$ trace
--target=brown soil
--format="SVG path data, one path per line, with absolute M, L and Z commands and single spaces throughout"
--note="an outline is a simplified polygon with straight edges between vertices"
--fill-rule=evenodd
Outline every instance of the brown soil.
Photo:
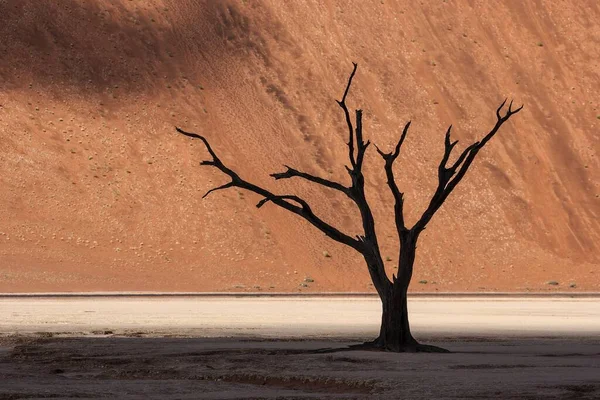
M 357 254 L 327 239 L 306 223 L 271 205 L 256 210 L 257 196 L 229 189 L 200 200 L 206 190 L 225 181 L 221 175 L 197 163 L 208 155 L 199 143 L 175 134 L 174 125 L 206 135 L 224 160 L 247 178 L 281 193 L 295 192 L 309 200 L 319 214 L 348 233 L 361 233 L 357 212 L 343 197 L 302 181 L 273 181 L 267 174 L 283 170 L 282 163 L 347 183 L 345 133 L 341 109 L 336 105 L 354 60 L 360 64 L 348 105 L 365 110 L 365 135 L 385 150 L 392 146 L 407 119 L 413 122 L 398 168 L 399 185 L 405 191 L 408 222 L 417 220 L 434 188 L 445 128 L 451 123 L 463 146 L 483 136 L 494 123 L 494 110 L 506 96 L 526 105 L 485 149 L 464 181 L 433 220 L 421 241 L 412 291 L 600 290 L 600 167 L 599 163 L 600 89 L 600 7 L 596 1 L 518 3 L 429 2 L 419 5 L 409 1 L 335 2 L 152 0 L 99 2 L 12 0 L 0 4 L 0 292 L 119 290 L 211 291 L 371 291 L 365 265 Z M 367 155 L 367 186 L 391 275 L 398 254 L 390 200 L 380 158 L 371 150 Z M 306 287 L 298 287 L 307 276 L 315 280 Z

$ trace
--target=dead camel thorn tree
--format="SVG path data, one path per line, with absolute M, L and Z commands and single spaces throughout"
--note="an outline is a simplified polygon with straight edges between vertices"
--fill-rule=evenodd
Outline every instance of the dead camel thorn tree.
M 348 152 L 350 164 L 346 169 L 351 179 L 350 186 L 309 174 L 287 166 L 284 172 L 270 174 L 276 180 L 298 177 L 342 193 L 355 203 L 360 213 L 364 232 L 359 235 L 350 235 L 342 232 L 316 215 L 306 201 L 295 195 L 278 195 L 245 180 L 224 164 L 214 151 L 205 137 L 176 128 L 179 133 L 203 141 L 212 159 L 199 164 L 214 167 L 230 177 L 231 181 L 208 191 L 202 198 L 215 191 L 235 187 L 248 190 L 264 197 L 257 205 L 258 209 L 270 202 L 302 217 L 330 238 L 353 248 L 363 256 L 373 283 L 382 302 L 382 320 L 378 338 L 359 346 L 363 348 L 375 348 L 394 352 L 445 351 L 438 348 L 419 344 L 413 337 L 410 329 L 407 306 L 407 292 L 413 273 L 418 238 L 432 218 L 465 175 L 478 153 L 490 140 L 510 117 L 520 111 L 523 106 L 513 110 L 511 101 L 506 112 L 501 115 L 506 99 L 496 110 L 496 123 L 485 137 L 464 149 L 452 164 L 448 164 L 452 151 L 459 141 L 450 141 L 451 125 L 445 135 L 445 150 L 438 167 L 438 185 L 426 209 L 416 223 L 410 228 L 406 226 L 403 212 L 404 198 L 395 181 L 393 165 L 398 157 L 411 123 L 406 124 L 393 151 L 388 153 L 376 148 L 383 159 L 388 186 L 394 197 L 394 218 L 400 245 L 398 261 L 398 273 L 390 280 L 385 271 L 375 227 L 375 221 L 365 195 L 365 183 L 362 169 L 365 153 L 371 142 L 364 141 L 362 127 L 362 110 L 356 109 L 353 123 L 346 101 L 358 65 L 353 62 L 354 66 L 341 100 L 337 102 L 343 111 L 348 129 Z

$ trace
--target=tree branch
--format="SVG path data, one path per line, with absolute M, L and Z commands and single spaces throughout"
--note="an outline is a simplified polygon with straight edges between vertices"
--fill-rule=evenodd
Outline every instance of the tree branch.
M 229 182 L 221 186 L 208 190 L 202 197 L 202 199 L 206 198 L 210 193 L 220 190 L 229 188 L 234 186 L 233 182 Z
M 403 194 L 399 189 L 395 181 L 393 169 L 393 164 L 397 158 L 399 156 L 402 144 L 403 144 L 411 123 L 409 120 L 405 126 L 393 152 L 385 153 L 376 146 L 377 151 L 384 160 L 385 162 L 384 168 L 386 173 L 387 180 L 387 184 L 393 194 L 394 202 L 395 221 L 397 230 L 399 237 L 406 229 L 403 212 L 403 202 L 404 204 Z
M 507 100 L 506 98 L 497 109 L 496 114 L 497 120 L 493 128 L 485 135 L 483 139 L 472 144 L 465 149 L 451 166 L 447 168 L 447 163 L 454 147 L 459 141 L 450 142 L 450 137 L 451 125 L 447 130 L 445 140 L 445 151 L 438 167 L 438 187 L 433 195 L 427 208 L 412 229 L 418 233 L 425 229 L 426 225 L 458 184 L 462 180 L 478 153 L 485 145 L 498 131 L 503 124 L 510 119 L 511 116 L 522 110 L 523 105 L 514 110 L 512 109 L 513 101 L 509 103 L 508 109 L 503 116 L 501 112 Z
M 299 204 L 303 209 L 311 211 L 311 209 L 307 202 L 297 196 L 293 195 L 274 195 L 271 197 L 266 197 L 257 203 L 256 208 L 260 208 L 266 203 L 270 201 L 273 202 L 276 200 L 290 200 L 294 201 Z
M 351 119 L 349 111 L 345 102 L 347 96 L 354 76 L 356 72 L 357 68 L 357 64 L 353 62 L 353 70 L 348 80 L 348 82 L 343 95 L 341 101 L 337 101 L 338 105 L 343 109 L 345 116 L 346 123 L 349 131 L 349 140 L 347 144 L 349 149 L 349 157 L 352 167 L 355 168 L 356 166 L 356 161 L 354 155 L 354 139 L 353 134 L 354 130 Z
M 238 187 L 255 193 L 265 198 L 257 204 L 258 208 L 270 201 L 278 206 L 302 217 L 326 235 L 334 240 L 347 245 L 362 253 L 364 249 L 362 242 L 340 231 L 324 221 L 314 214 L 307 202 L 297 196 L 283 195 L 276 195 L 265 189 L 242 179 L 239 175 L 229 168 L 225 166 L 213 150 L 207 140 L 203 136 L 188 132 L 176 127 L 177 132 L 189 137 L 200 140 L 203 142 L 212 158 L 212 160 L 201 162 L 201 165 L 207 165 L 215 167 L 231 178 L 231 182 L 225 184 L 219 187 L 210 190 L 202 197 L 206 197 L 211 192 L 232 187 Z M 301 205 L 294 204 L 290 201 L 296 202 Z
M 452 125 L 450 125 L 447 130 L 444 143 L 445 147 L 444 155 L 443 156 L 438 169 L 440 169 L 444 168 L 448 160 L 453 149 L 456 145 L 458 142 L 458 140 L 451 142 L 450 139 Z
M 368 271 L 375 288 L 382 300 L 388 297 L 392 284 L 385 272 L 385 268 L 380 254 L 378 245 L 365 236 L 360 235 L 356 237 L 363 245 L 366 251 L 362 254 L 367 261 Z
M 287 170 L 285 172 L 269 174 L 276 180 L 292 178 L 293 177 L 300 177 L 307 180 L 335 190 L 341 191 L 349 197 L 351 196 L 349 189 L 338 182 L 332 181 L 322 178 L 303 172 L 297 170 L 286 165 L 285 166 Z
M 221 161 L 215 153 L 212 148 L 208 142 L 204 137 L 194 133 L 187 132 L 177 127 L 175 127 L 178 132 L 184 135 L 192 138 L 199 139 L 203 142 L 213 160 L 211 161 L 202 161 L 200 165 L 212 165 L 219 168 L 224 167 Z M 229 170 L 225 173 L 234 172 Z
M 357 64 L 353 63 L 354 68 L 349 78 L 342 100 L 337 102 L 343 110 L 348 128 L 349 136 L 349 140 L 348 144 L 351 167 L 345 167 L 352 180 L 352 184 L 348 189 L 361 214 L 361 219 L 364 231 L 364 240 L 359 240 L 364 247 L 363 255 L 371 260 L 369 263 L 371 276 L 374 284 L 381 297 L 386 296 L 389 284 L 391 284 L 386 274 L 379 248 L 378 241 L 375 229 L 375 223 L 373 215 L 369 205 L 366 199 L 364 187 L 364 177 L 362 171 L 362 167 L 365 154 L 370 142 L 364 142 L 362 131 L 362 110 L 359 109 L 355 110 L 356 127 L 353 127 L 350 114 L 345 101 L 348 93 L 355 73 L 357 69 Z M 356 157 L 355 154 L 355 139 L 356 141 Z
M 364 160 L 364 156 L 367 149 L 370 144 L 370 141 L 364 142 L 362 132 L 362 110 L 358 109 L 355 111 L 356 125 L 356 139 L 357 151 L 356 164 L 354 168 L 354 174 L 361 173 L 362 169 L 362 165 Z
M 378 243 L 375 227 L 375 223 L 373 215 L 369 205 L 366 199 L 364 187 L 364 177 L 362 171 L 362 167 L 365 154 L 370 142 L 364 142 L 362 131 L 362 110 L 359 109 L 355 110 L 355 115 L 356 125 L 354 129 L 351 119 L 350 113 L 345 102 L 348 93 L 355 73 L 357 68 L 357 64 L 353 63 L 354 67 L 347 84 L 342 100 L 338 102 L 344 113 L 349 133 L 349 141 L 348 143 L 351 166 L 346 168 L 352 180 L 352 184 L 349 189 L 352 198 L 360 211 L 362 224 L 364 231 L 364 240 L 360 241 L 364 248 L 363 255 L 371 260 L 368 264 L 370 265 L 370 273 L 376 289 L 382 298 L 387 295 L 388 287 L 391 284 L 386 274 Z M 354 140 L 356 140 L 356 157 L 355 154 L 355 147 Z

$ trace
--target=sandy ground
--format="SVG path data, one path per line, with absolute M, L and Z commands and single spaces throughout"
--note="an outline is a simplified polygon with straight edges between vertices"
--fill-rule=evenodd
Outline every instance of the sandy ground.
M 156 298 L 64 298 L 0 299 L 0 333 L 70 332 L 85 333 L 108 330 L 118 333 L 147 332 L 158 334 L 187 334 L 206 337 L 249 336 L 266 338 L 355 337 L 371 336 L 377 333 L 380 316 L 380 302 L 375 298 L 338 298 L 318 297 L 273 299 L 264 297 L 248 298 L 222 297 Z M 553 337 L 591 335 L 600 335 L 600 303 L 598 298 L 513 298 L 499 299 L 482 297 L 476 298 L 413 298 L 409 304 L 412 327 L 416 334 L 461 336 L 548 336 Z
M 358 351 L 314 352 L 319 349 L 342 348 L 348 344 L 371 338 L 377 329 L 379 307 L 376 301 L 362 299 L 208 299 L 181 298 L 177 299 L 0 299 L 0 399 L 41 398 L 206 399 L 276 398 L 349 399 L 374 398 L 446 399 L 597 399 L 600 393 L 600 302 L 596 299 L 517 299 L 415 299 L 410 305 L 415 333 L 421 340 L 450 349 L 452 354 L 395 354 Z

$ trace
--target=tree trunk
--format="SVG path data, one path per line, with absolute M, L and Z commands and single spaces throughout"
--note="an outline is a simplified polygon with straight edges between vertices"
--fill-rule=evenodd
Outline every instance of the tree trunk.
M 413 337 L 411 333 L 408 315 L 407 292 L 412 276 L 416 252 L 416 241 L 417 237 L 409 230 L 401 239 L 401 244 L 398 271 L 398 276 L 394 278 L 385 296 L 381 297 L 382 303 L 382 317 L 379 337 L 372 343 L 376 346 L 388 351 L 399 352 L 413 352 L 418 351 L 419 344 Z
M 392 290 L 388 299 L 382 302 L 382 316 L 380 332 L 379 336 L 375 343 L 377 347 L 380 347 L 386 350 L 396 352 L 412 352 L 417 351 L 418 342 L 413 337 L 411 333 L 408 317 L 406 289 L 397 288 Z

